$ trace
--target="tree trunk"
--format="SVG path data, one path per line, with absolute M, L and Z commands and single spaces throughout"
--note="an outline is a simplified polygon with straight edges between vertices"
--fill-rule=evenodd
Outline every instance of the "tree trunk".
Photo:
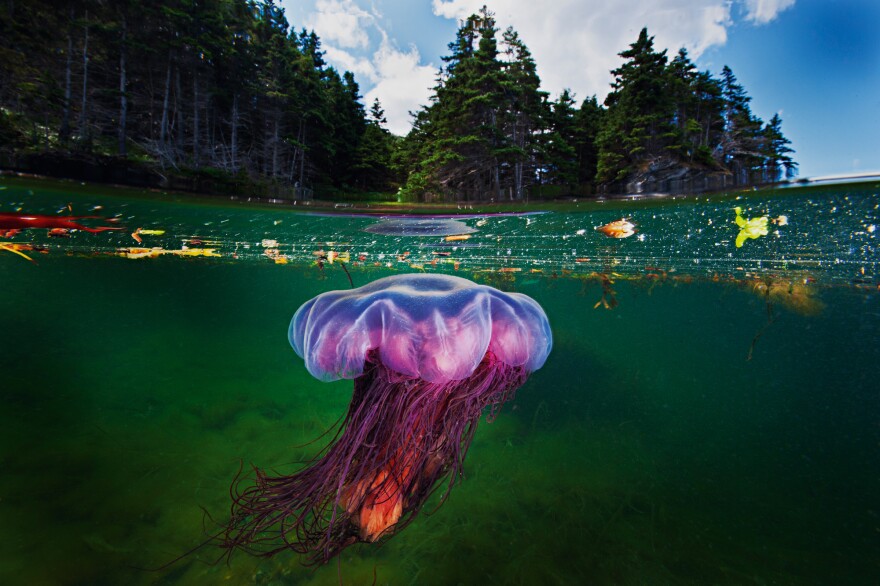
M 514 184 L 511 199 L 522 199 L 523 162 L 519 157 L 514 164 Z M 513 127 L 512 144 L 519 147 L 524 151 L 524 140 L 520 138 L 520 122 L 521 114 L 518 113 L 514 119 Z
M 263 140 L 261 151 L 262 159 L 261 163 L 262 175 L 269 176 L 269 164 L 271 157 L 270 153 L 271 145 L 271 137 L 270 128 L 271 122 L 267 114 L 262 122 L 263 126 L 262 130 Z
M 193 160 L 194 166 L 197 170 L 200 165 L 199 138 L 200 125 L 199 116 L 199 89 L 198 76 L 196 71 L 193 78 Z
M 72 92 L 71 83 L 73 51 L 73 31 L 72 31 L 74 12 L 71 6 L 67 37 L 67 47 L 65 78 L 65 92 L 62 121 L 59 133 L 59 137 L 62 143 L 66 143 L 70 135 L 70 116 Z
M 275 178 L 278 176 L 279 140 L 279 135 L 281 115 L 279 111 L 275 111 L 272 140 L 272 177 Z
M 119 81 L 120 103 L 120 107 L 118 133 L 118 149 L 119 155 L 124 157 L 127 155 L 126 146 L 126 130 L 127 110 L 126 81 L 126 59 L 127 23 L 124 15 L 121 22 L 120 74 Z
M 89 61 L 88 52 L 89 28 L 87 22 L 84 26 L 84 37 L 82 54 L 83 70 L 82 96 L 81 105 L 79 128 L 80 139 L 88 139 L 87 127 L 88 117 L 88 71 Z M 85 18 L 88 19 L 88 14 L 86 11 Z
M 305 148 L 306 134 L 306 127 L 304 123 L 302 127 L 300 143 L 301 145 L 300 170 L 298 183 L 299 183 L 300 188 L 304 188 L 304 178 L 305 166 L 306 152 Z
M 238 105 L 239 101 L 238 94 L 236 93 L 233 98 L 231 128 L 231 144 L 230 153 L 232 174 L 237 174 L 237 153 L 238 147 L 237 143 L 238 135 L 239 111 Z
M 160 134 L 159 139 L 160 157 L 166 157 L 166 142 L 168 131 L 169 109 L 170 100 L 171 82 L 172 64 L 171 51 L 169 50 L 168 61 L 166 71 L 165 90 L 164 92 L 162 116 L 160 124 Z
M 298 124 L 297 137 L 296 141 L 297 145 L 292 151 L 290 169 L 288 176 L 288 183 L 294 183 L 294 177 L 297 169 L 299 158 L 304 156 L 302 145 L 302 139 L 304 123 L 302 119 L 300 119 Z M 299 182 L 297 182 L 297 187 L 299 186 Z
M 175 70 L 175 84 L 174 111 L 175 147 L 176 149 L 175 156 L 184 152 L 182 143 L 183 139 L 183 118 L 181 105 L 182 93 L 180 75 L 180 69 L 178 66 Z

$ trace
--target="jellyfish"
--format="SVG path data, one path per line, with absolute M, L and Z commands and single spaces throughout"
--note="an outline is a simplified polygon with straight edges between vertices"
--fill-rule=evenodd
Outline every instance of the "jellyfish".
M 325 563 L 351 544 L 376 542 L 397 533 L 414 519 L 434 491 L 446 484 L 440 504 L 462 475 L 463 462 L 483 411 L 490 422 L 532 372 L 543 366 L 553 344 L 547 316 L 537 302 L 522 294 L 504 292 L 457 277 L 445 275 L 409 274 L 382 278 L 357 289 L 326 292 L 300 306 L 289 326 L 289 341 L 312 375 L 322 381 L 354 379 L 353 395 L 342 425 L 331 442 L 303 469 L 290 475 L 272 476 L 255 467 L 255 484 L 242 490 L 233 484 L 231 515 L 222 541 L 227 550 L 241 549 L 255 555 L 270 556 L 288 549 L 304 555 L 306 565 Z

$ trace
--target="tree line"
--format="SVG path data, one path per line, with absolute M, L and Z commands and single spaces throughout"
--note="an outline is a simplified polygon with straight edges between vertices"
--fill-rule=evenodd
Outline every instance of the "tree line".
M 19 149 L 111 154 L 149 162 L 165 172 L 195 172 L 248 177 L 288 186 L 390 190 L 389 154 L 379 162 L 373 149 L 389 150 L 393 137 L 381 125 L 384 116 L 378 103 L 366 113 L 354 76 L 347 71 L 341 74 L 324 62 L 318 36 L 312 31 L 293 29 L 274 0 L 168 0 L 160 3 L 137 0 L 71 0 L 62 5 L 46 0 L 7 0 L 0 8 L 0 138 Z
M 486 7 L 461 23 L 437 79 L 430 103 L 413 113 L 413 128 L 405 138 L 390 134 L 380 102 L 364 107 L 354 75 L 326 65 L 317 34 L 291 26 L 274 0 L 169 0 L 158 4 L 139 0 L 71 0 L 60 5 L 50 0 L 8 0 L 0 6 L 0 157 L 45 152 L 70 156 L 109 155 L 142 164 L 162 175 L 205 175 L 247 186 L 259 183 L 283 188 L 296 195 L 338 196 L 381 191 L 405 200 L 507 200 L 624 190 L 657 177 L 725 176 L 737 184 L 777 180 L 796 171 L 778 115 L 765 124 L 750 112 L 749 97 L 728 67 L 718 79 L 697 70 L 683 49 L 671 60 L 655 49 L 646 29 L 626 52 L 604 105 L 593 96 L 578 105 L 568 89 L 554 99 L 541 89 L 536 65 L 525 43 L 511 27 L 499 34 L 493 14 Z
M 554 100 L 541 90 L 536 65 L 526 45 L 511 27 L 499 34 L 493 14 L 485 7 L 462 22 L 442 69 L 430 103 L 414 115 L 414 128 L 400 144 L 398 156 L 409 172 L 401 193 L 408 197 L 516 200 L 532 195 L 543 196 L 633 191 L 664 179 L 699 185 L 696 179 L 722 178 L 727 186 L 777 181 L 794 175 L 797 167 L 777 114 L 766 124 L 750 111 L 750 98 L 726 65 L 719 79 L 697 70 L 684 48 L 672 59 L 654 49 L 652 38 L 644 28 L 635 42 L 620 55 L 625 62 L 613 72 L 612 89 L 601 106 L 594 95 L 577 105 L 571 91 L 565 90 Z

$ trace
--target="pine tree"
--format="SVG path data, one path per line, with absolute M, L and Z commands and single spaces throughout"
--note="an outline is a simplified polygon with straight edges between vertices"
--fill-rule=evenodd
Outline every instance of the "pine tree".
M 669 80 L 666 69 L 666 51 L 655 52 L 652 37 L 648 37 L 647 29 L 642 29 L 637 41 L 619 55 L 626 60 L 621 67 L 611 72 L 615 77 L 612 88 L 605 101 L 608 111 L 603 128 L 598 137 L 600 151 L 597 174 L 601 182 L 621 181 L 632 173 L 644 171 L 653 163 L 667 154 L 664 149 L 674 142 L 675 135 L 672 124 L 673 103 L 668 92 Z
M 667 150 L 676 157 L 680 163 L 688 165 L 701 165 L 707 168 L 716 167 L 709 141 L 711 135 L 723 126 L 721 112 L 723 105 L 720 86 L 708 72 L 699 72 L 689 58 L 686 50 L 682 48 L 668 66 L 669 82 L 669 93 L 673 100 L 672 123 L 674 130 L 672 143 L 667 146 Z
M 466 199 L 523 199 L 535 183 L 554 185 L 553 193 L 582 193 L 600 186 L 673 174 L 726 174 L 738 183 L 790 177 L 797 171 L 778 116 L 765 124 L 750 112 L 748 95 L 727 67 L 719 79 L 696 69 L 683 49 L 669 62 L 644 29 L 623 56 L 604 109 L 593 97 L 576 108 L 568 91 L 551 102 L 542 90 L 532 54 L 512 27 L 499 34 L 493 14 L 485 7 L 462 22 L 444 60 L 430 104 L 414 114 L 412 131 L 399 141 L 384 128 L 385 118 L 378 102 L 366 113 L 354 75 L 328 67 L 315 31 L 293 30 L 277 0 L 168 0 L 159 4 L 133 0 L 70 0 L 61 11 L 52 0 L 0 2 L 0 149 L 11 154 L 22 149 L 80 151 L 91 157 L 133 153 L 126 165 L 149 156 L 163 175 L 187 172 L 189 178 L 228 177 L 238 186 L 252 178 L 270 193 L 295 185 L 298 196 L 315 187 L 392 189 L 405 177 L 400 197 Z
M 728 66 L 724 66 L 722 70 L 721 86 L 724 103 L 723 117 L 724 121 L 724 128 L 717 151 L 724 166 L 733 174 L 736 184 L 746 184 L 758 179 L 754 174 L 763 172 L 762 121 L 753 115 L 748 104 L 751 100 Z
M 596 96 L 594 95 L 584 100 L 575 115 L 575 135 L 573 147 L 575 147 L 577 164 L 577 184 L 586 188 L 590 191 L 594 191 L 597 171 L 598 155 L 597 137 L 603 122 L 605 111 L 598 102 Z
M 529 50 L 516 31 L 509 27 L 503 34 L 502 46 L 503 54 L 502 69 L 504 76 L 505 106 L 502 129 L 506 144 L 505 153 L 499 149 L 497 153 L 501 159 L 502 185 L 512 200 L 523 199 L 530 186 L 536 179 L 536 170 L 541 147 L 539 134 L 546 123 L 547 109 L 547 93 L 540 90 L 540 83 L 535 62 Z
M 787 179 L 794 177 L 797 171 L 797 165 L 788 153 L 795 152 L 788 146 L 792 142 L 784 137 L 781 131 L 781 118 L 777 112 L 764 127 L 762 133 L 764 161 L 764 181 L 774 182 L 783 177 Z
M 425 171 L 411 177 L 418 183 L 409 183 L 410 188 L 424 190 L 430 183 L 430 189 L 454 198 L 477 199 L 501 195 L 499 156 L 503 145 L 503 122 L 500 118 L 504 83 L 495 35 L 497 31 L 493 15 L 484 6 L 482 12 L 470 16 L 462 25 L 457 36 L 458 42 L 450 46 L 455 52 L 447 61 L 447 78 L 443 79 L 436 89 L 436 97 L 429 114 L 423 118 L 431 124 L 432 152 L 421 163 Z M 476 50 L 471 47 L 474 41 L 478 42 Z
M 352 169 L 355 180 L 360 188 L 371 191 L 382 191 L 392 189 L 397 182 L 395 174 L 392 170 L 392 154 L 396 145 L 396 139 L 385 127 L 387 120 L 378 97 L 371 106 L 366 126 L 359 147 L 355 164 Z
M 401 195 L 407 198 L 433 194 L 456 199 L 522 199 L 533 180 L 537 154 L 536 132 L 542 123 L 545 94 L 537 90 L 540 84 L 535 65 L 527 48 L 511 28 L 502 37 L 503 58 L 496 39 L 497 31 L 493 14 L 485 7 L 462 22 L 455 41 L 449 45 L 452 54 L 444 59 L 446 65 L 442 71 L 430 105 L 416 113 L 413 130 L 402 144 L 396 165 L 408 164 L 408 179 Z
M 355 178 L 353 167 L 357 161 L 361 141 L 367 125 L 363 106 L 360 102 L 359 87 L 351 73 L 345 72 L 341 79 L 335 69 L 329 68 L 325 73 L 329 101 L 328 104 L 333 116 L 329 117 L 332 128 L 328 145 L 326 166 L 330 174 L 328 181 L 339 187 L 351 184 Z
M 565 88 L 556 101 L 551 103 L 548 117 L 547 130 L 543 137 L 543 149 L 542 166 L 544 170 L 541 178 L 543 183 L 572 187 L 578 182 L 578 166 L 576 150 L 577 134 L 576 111 L 574 107 L 575 101 L 569 90 Z

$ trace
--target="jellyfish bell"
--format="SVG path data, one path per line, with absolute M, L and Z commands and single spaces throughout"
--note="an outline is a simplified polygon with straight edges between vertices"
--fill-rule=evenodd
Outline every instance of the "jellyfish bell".
M 353 290 L 327 292 L 305 303 L 294 315 L 289 328 L 289 341 L 312 375 L 321 380 L 354 379 L 354 391 L 344 422 L 334 441 L 305 468 L 289 476 L 270 477 L 257 469 L 255 486 L 233 491 L 232 515 L 225 534 L 224 546 L 269 556 L 289 548 L 307 555 L 309 563 L 323 563 L 355 542 L 373 542 L 393 534 L 412 521 L 435 488 L 446 478 L 450 489 L 460 477 L 465 454 L 484 410 L 491 421 L 499 409 L 546 359 L 553 344 L 547 316 L 536 302 L 523 294 L 507 293 L 454 276 L 418 274 L 387 277 Z

